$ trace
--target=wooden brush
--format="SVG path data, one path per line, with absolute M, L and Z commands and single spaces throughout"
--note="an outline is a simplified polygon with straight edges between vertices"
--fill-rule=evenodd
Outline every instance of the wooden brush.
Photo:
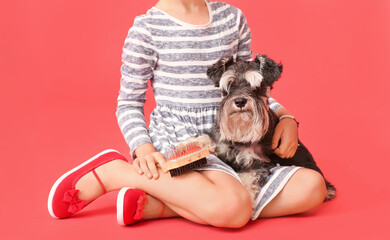
M 167 153 L 167 161 L 160 167 L 165 171 L 169 171 L 172 177 L 182 175 L 197 168 L 199 168 L 207 164 L 206 157 L 210 155 L 210 152 L 208 148 L 201 148 L 197 142 L 190 142 L 192 143 L 185 144 L 180 145 L 171 151 Z

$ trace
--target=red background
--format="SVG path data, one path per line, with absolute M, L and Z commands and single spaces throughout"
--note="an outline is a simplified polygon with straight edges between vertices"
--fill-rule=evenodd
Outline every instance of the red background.
M 390 71 L 390 2 L 385 0 L 362 1 L 350 0 L 275 0 L 269 1 L 229 0 L 228 2 L 242 9 L 246 16 L 253 34 L 253 48 L 255 53 L 264 53 L 284 64 L 286 70 L 274 89 L 273 96 L 293 113 L 300 122 L 300 137 L 311 150 L 326 175 L 338 188 L 338 197 L 333 201 L 325 204 L 314 213 L 282 218 L 259 220 L 239 230 L 230 230 L 201 226 L 182 219 L 170 219 L 146 222 L 129 227 L 118 227 L 115 217 L 115 193 L 107 194 L 71 219 L 53 220 L 47 212 L 46 203 L 50 187 L 60 175 L 107 147 L 117 149 L 128 156 L 128 148 L 118 128 L 115 116 L 116 100 L 119 86 L 122 45 L 135 16 L 142 14 L 157 1 L 137 1 L 124 0 L 110 1 L 41 0 L 29 1 L 15 0 L 0 2 L 0 104 L 1 110 L 0 139 L 1 157 L 0 180 L 1 189 L 0 220 L 0 239 L 106 239 L 127 238 L 213 239 L 269 239 L 389 239 L 390 213 L 389 155 L 390 117 L 389 85 Z M 146 110 L 149 114 L 154 104 L 150 99 Z

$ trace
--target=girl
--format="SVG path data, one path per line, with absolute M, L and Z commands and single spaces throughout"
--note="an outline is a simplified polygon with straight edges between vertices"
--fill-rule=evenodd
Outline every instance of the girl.
M 135 159 L 132 165 L 123 160 L 120 155 L 111 151 L 105 151 L 63 175 L 54 185 L 49 196 L 49 211 L 53 217 L 66 217 L 80 210 L 86 205 L 107 191 L 123 189 L 119 192 L 117 206 L 119 224 L 130 224 L 142 219 L 180 216 L 201 224 L 235 228 L 243 226 L 250 218 L 282 216 L 304 212 L 314 208 L 323 202 L 326 192 L 324 180 L 320 174 L 312 170 L 294 167 L 277 167 L 273 169 L 270 179 L 263 187 L 256 203 L 256 207 L 252 210 L 249 196 L 235 172 L 215 156 L 210 156 L 205 167 L 177 178 L 172 178 L 155 165 L 166 160 L 164 155 L 180 142 L 209 130 L 215 120 L 221 95 L 220 90 L 214 87 L 206 75 L 206 68 L 224 55 L 233 55 L 236 61 L 252 59 L 251 35 L 244 16 L 240 10 L 225 3 L 196 0 L 161 0 L 145 14 L 136 18 L 124 44 L 121 87 L 118 99 L 117 117 L 119 125 Z M 285 158 L 293 157 L 298 145 L 297 126 L 295 119 L 283 117 L 276 129 L 273 139 L 276 154 Z M 151 116 L 149 131 L 146 127 L 143 112 L 148 79 L 151 79 L 157 105 Z M 270 108 L 280 117 L 291 114 L 270 97 Z M 280 139 L 282 144 L 276 148 Z

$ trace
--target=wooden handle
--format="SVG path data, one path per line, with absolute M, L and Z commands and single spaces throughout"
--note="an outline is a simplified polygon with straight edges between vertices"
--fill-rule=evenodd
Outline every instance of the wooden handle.
M 158 167 L 162 168 L 162 169 L 164 172 L 168 170 L 175 169 L 186 165 L 198 160 L 206 157 L 210 155 L 210 153 L 209 149 L 203 149 L 194 153 L 189 154 L 176 159 L 165 162 L 162 167 L 160 164 L 155 165 Z

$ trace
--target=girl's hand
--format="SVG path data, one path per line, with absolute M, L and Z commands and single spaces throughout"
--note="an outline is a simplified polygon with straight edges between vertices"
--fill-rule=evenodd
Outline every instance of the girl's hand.
M 276 126 L 272 141 L 272 148 L 275 154 L 282 158 L 292 158 L 295 154 L 298 147 L 298 128 L 297 123 L 294 119 L 288 118 L 283 118 Z M 279 146 L 279 141 L 281 142 Z
M 158 152 L 153 152 L 141 157 L 137 157 L 133 162 L 133 166 L 136 172 L 140 175 L 145 174 L 145 175 L 148 179 L 155 178 L 153 179 L 158 179 L 159 175 L 156 164 L 159 163 L 161 167 L 162 165 L 166 160 L 166 159 L 162 153 Z
M 159 163 L 161 167 L 163 165 L 162 164 L 166 162 L 166 157 L 165 159 L 164 155 L 159 152 L 157 152 L 151 143 L 146 143 L 142 145 L 135 149 L 135 153 L 137 157 L 133 162 L 133 166 L 136 172 L 140 175 L 145 174 L 146 177 L 150 179 L 153 177 L 154 179 L 158 179 L 159 175 L 156 164 Z

